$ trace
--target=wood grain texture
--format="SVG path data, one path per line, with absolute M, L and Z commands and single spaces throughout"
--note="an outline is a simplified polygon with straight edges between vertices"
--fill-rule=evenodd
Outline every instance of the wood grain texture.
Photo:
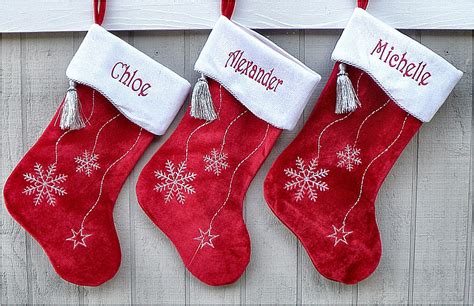
M 273 161 L 284 148 L 288 145 L 291 138 L 288 134 L 294 133 L 294 131 L 287 132 L 285 131 L 275 145 L 272 152 L 257 174 L 249 188 L 244 204 L 247 225 L 251 239 L 252 251 L 251 261 L 247 270 L 245 282 L 246 286 L 245 302 L 251 304 L 274 303 L 285 304 L 296 304 L 297 288 L 297 266 L 298 262 L 297 251 L 297 238 L 285 227 L 281 223 L 271 211 L 265 202 L 262 191 L 263 181 Z M 262 34 L 280 46 L 292 55 L 298 58 L 300 56 L 299 31 L 261 31 Z
M 464 71 L 464 77 L 431 123 L 425 124 L 403 153 L 386 179 L 377 199 L 377 219 L 380 227 L 384 249 L 380 266 L 370 278 L 356 286 L 346 286 L 324 279 L 315 270 L 305 251 L 295 238 L 270 211 L 263 198 L 262 182 L 273 161 L 293 139 L 306 121 L 333 67 L 329 57 L 341 30 L 263 30 L 264 34 L 319 73 L 323 78 L 295 130 L 283 133 L 272 152 L 251 184 L 245 200 L 245 217 L 252 240 L 252 258 L 247 271 L 236 284 L 219 288 L 205 286 L 187 272 L 174 247 L 143 213 L 136 200 L 135 185 L 140 171 L 163 142 L 169 137 L 184 113 L 184 107 L 165 136 L 155 139 L 126 182 L 117 202 L 114 215 L 123 254 L 122 264 L 116 277 L 99 288 L 79 287 L 66 282 L 56 275 L 39 245 L 15 223 L 2 204 L 0 230 L 1 262 L 0 303 L 121 304 L 224 304 L 286 303 L 291 304 L 330 303 L 473 303 L 472 189 L 473 128 L 472 73 L 473 43 L 472 31 L 407 31 L 408 35 L 426 45 Z M 57 108 L 67 86 L 65 68 L 83 38 L 85 33 L 52 33 L 48 34 L 2 34 L 0 43 L 1 151 L 1 172 L 2 184 L 24 153 L 37 139 Z M 208 30 L 197 31 L 162 31 L 118 32 L 120 36 L 153 58 L 194 83 L 197 77 L 192 67 L 209 34 Z
M 432 121 L 422 127 L 419 133 L 417 194 L 416 209 L 416 232 L 413 299 L 414 303 L 426 302 L 435 303 L 464 303 L 466 255 L 468 236 L 468 221 L 471 169 L 470 169 L 472 110 L 472 34 L 468 32 L 443 32 L 441 33 L 422 33 L 421 42 L 445 58 L 466 73 L 443 106 Z
M 211 29 L 220 14 L 220 0 L 142 0 L 138 1 L 116 0 L 109 1 L 104 26 L 111 30 L 203 29 Z M 325 1 L 321 0 L 308 1 L 304 0 L 261 0 L 257 1 L 247 0 L 238 0 L 235 11 L 235 20 L 251 28 L 266 29 L 332 29 L 344 27 L 356 4 L 355 0 Z M 13 5 L 7 1 L 0 2 L 0 32 L 46 32 L 69 31 L 86 31 L 91 24 L 93 15 L 91 1 L 52 0 L 44 1 L 26 0 L 18 1 Z M 376 16 L 381 17 L 392 26 L 405 29 L 474 29 L 474 20 L 471 15 L 474 10 L 474 2 L 469 0 L 401 0 L 397 1 L 370 1 L 369 11 Z
M 185 268 L 176 250 L 165 235 L 160 231 L 144 213 L 137 202 L 135 188 L 131 189 L 130 204 L 131 214 L 134 224 L 132 228 L 134 243 L 135 270 L 132 290 L 134 298 L 131 303 L 148 304 L 152 303 L 169 304 L 185 304 Z M 134 33 L 133 44 L 146 54 L 182 76 L 186 67 L 184 54 L 185 46 L 185 36 L 183 31 L 175 32 L 151 32 L 146 31 Z M 132 174 L 132 188 L 135 185 L 141 170 L 169 135 L 156 138 L 136 166 Z M 179 121 L 177 117 L 169 129 L 175 129 Z
M 20 159 L 25 151 L 23 135 L 23 122 L 22 118 L 24 114 L 21 93 L 22 84 L 21 55 L 21 43 L 20 34 L 8 35 L 2 34 L 0 41 L 1 60 L 0 77 L 1 89 L 0 94 L 1 132 L 1 179 L 3 183 L 13 168 Z M 0 295 L 2 303 L 27 303 L 28 299 L 27 252 L 25 231 L 9 216 L 4 204 L 0 208 L 1 216 L 0 231 L 1 261 L 0 269 L 1 273 L 0 280 L 1 290 Z

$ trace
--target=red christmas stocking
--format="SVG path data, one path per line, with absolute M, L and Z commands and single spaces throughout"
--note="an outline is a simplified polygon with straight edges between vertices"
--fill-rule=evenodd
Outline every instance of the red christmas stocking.
M 381 241 L 375 217 L 374 203 L 380 186 L 400 154 L 424 121 L 429 121 L 463 74 L 443 59 L 418 43 L 384 24 L 361 9 L 356 9 L 333 53 L 333 59 L 346 64 L 337 64 L 308 121 L 298 136 L 274 163 L 264 183 L 264 192 L 267 203 L 277 216 L 301 241 L 317 270 L 326 278 L 349 284 L 354 284 L 366 278 L 377 268 L 381 255 Z
M 211 285 L 224 285 L 236 281 L 244 271 L 249 261 L 250 253 L 250 240 L 242 215 L 243 198 L 252 179 L 271 150 L 282 129 L 293 128 L 320 77 L 295 59 L 260 35 L 233 22 L 222 16 L 215 26 L 195 65 L 196 70 L 209 77 L 209 93 L 206 79 L 202 77 L 194 90 L 190 114 L 186 114 L 169 140 L 161 147 L 141 172 L 137 185 L 137 194 L 140 205 L 153 222 L 167 235 L 176 247 L 187 269 L 202 282 Z
M 153 138 L 153 134 L 162 135 L 185 99 L 190 86 L 186 81 L 97 25 L 93 25 L 70 64 L 67 71 L 71 86 L 63 103 L 42 135 L 16 167 L 5 184 L 4 193 L 6 206 L 11 215 L 37 240 L 48 256 L 56 272 L 67 281 L 80 285 L 96 286 L 112 278 L 118 270 L 121 259 L 120 248 L 112 213 L 117 196 L 127 176 Z

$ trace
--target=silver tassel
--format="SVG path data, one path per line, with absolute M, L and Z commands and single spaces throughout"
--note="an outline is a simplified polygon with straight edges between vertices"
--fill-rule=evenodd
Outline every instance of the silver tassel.
M 69 80 L 69 87 L 66 94 L 62 108 L 61 115 L 60 124 L 60 128 L 63 130 L 69 129 L 72 130 L 77 130 L 81 129 L 85 127 L 85 123 L 82 117 L 81 111 L 81 107 L 79 99 L 77 93 L 75 81 Z
M 191 106 L 190 115 L 195 118 L 199 119 L 203 119 L 207 121 L 212 121 L 217 119 L 217 115 L 214 109 L 213 103 L 209 89 L 208 83 L 204 75 L 202 73 L 201 76 L 198 80 L 194 87 L 191 100 Z
M 337 75 L 336 99 L 336 103 L 335 114 L 341 114 L 348 113 L 356 110 L 356 108 L 361 106 L 361 104 L 354 89 L 346 71 L 346 65 L 343 63 L 339 63 L 339 71 Z

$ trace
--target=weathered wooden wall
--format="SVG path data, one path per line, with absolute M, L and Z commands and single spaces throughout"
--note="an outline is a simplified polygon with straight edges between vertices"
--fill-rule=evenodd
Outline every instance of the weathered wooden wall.
M 202 284 L 186 271 L 173 246 L 138 207 L 134 188 L 138 174 L 149 158 L 171 133 L 182 115 L 182 111 L 165 137 L 156 140 L 136 166 L 123 188 L 114 213 L 123 253 L 122 265 L 116 277 L 98 288 L 80 287 L 65 282 L 56 275 L 41 248 L 9 215 L 2 204 L 0 229 L 1 265 L 1 303 L 249 303 L 421 303 L 473 303 L 474 299 L 472 179 L 473 144 L 473 85 L 472 81 L 473 31 L 407 31 L 409 35 L 436 51 L 465 73 L 449 99 L 430 123 L 425 124 L 406 149 L 388 176 L 377 201 L 379 223 L 382 233 L 384 252 L 380 266 L 370 278 L 355 286 L 346 286 L 326 280 L 317 273 L 297 239 L 279 222 L 266 205 L 262 193 L 263 179 L 272 162 L 294 137 L 307 119 L 332 67 L 329 56 L 341 31 L 335 30 L 306 30 L 284 31 L 268 30 L 262 32 L 324 77 L 296 130 L 284 133 L 250 187 L 245 202 L 245 215 L 252 241 L 252 259 L 247 271 L 237 283 L 227 287 L 213 288 Z M 27 149 L 32 146 L 54 113 L 67 87 L 65 70 L 85 33 L 2 34 L 0 42 L 1 185 Z M 120 32 L 119 36 L 192 82 L 197 78 L 192 68 L 209 31 L 151 31 L 147 32 Z

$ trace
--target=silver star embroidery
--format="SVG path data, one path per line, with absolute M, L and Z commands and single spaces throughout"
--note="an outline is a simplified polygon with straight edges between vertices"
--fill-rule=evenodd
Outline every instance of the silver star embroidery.
M 218 235 L 213 235 L 211 234 L 211 230 L 210 228 L 205 232 L 200 229 L 199 228 L 200 236 L 193 239 L 201 242 L 200 243 L 199 248 L 201 249 L 207 245 L 213 248 L 214 248 L 214 246 L 212 240 L 220 236 Z
M 334 246 L 335 246 L 340 242 L 342 242 L 348 245 L 348 243 L 346 239 L 347 236 L 352 233 L 352 231 L 348 232 L 346 232 L 344 228 L 346 226 L 344 225 L 343 225 L 339 228 L 335 227 L 337 226 L 332 225 L 334 231 L 335 232 L 330 235 L 326 236 L 335 240 L 334 242 Z
M 85 247 L 87 247 L 86 242 L 85 244 L 85 239 L 92 235 L 93 234 L 84 234 L 83 232 L 83 228 L 80 229 L 80 230 L 76 232 L 73 228 L 72 230 L 71 228 L 72 236 L 66 239 L 67 241 L 71 241 L 74 243 L 73 248 L 74 249 L 79 245 L 81 245 Z

